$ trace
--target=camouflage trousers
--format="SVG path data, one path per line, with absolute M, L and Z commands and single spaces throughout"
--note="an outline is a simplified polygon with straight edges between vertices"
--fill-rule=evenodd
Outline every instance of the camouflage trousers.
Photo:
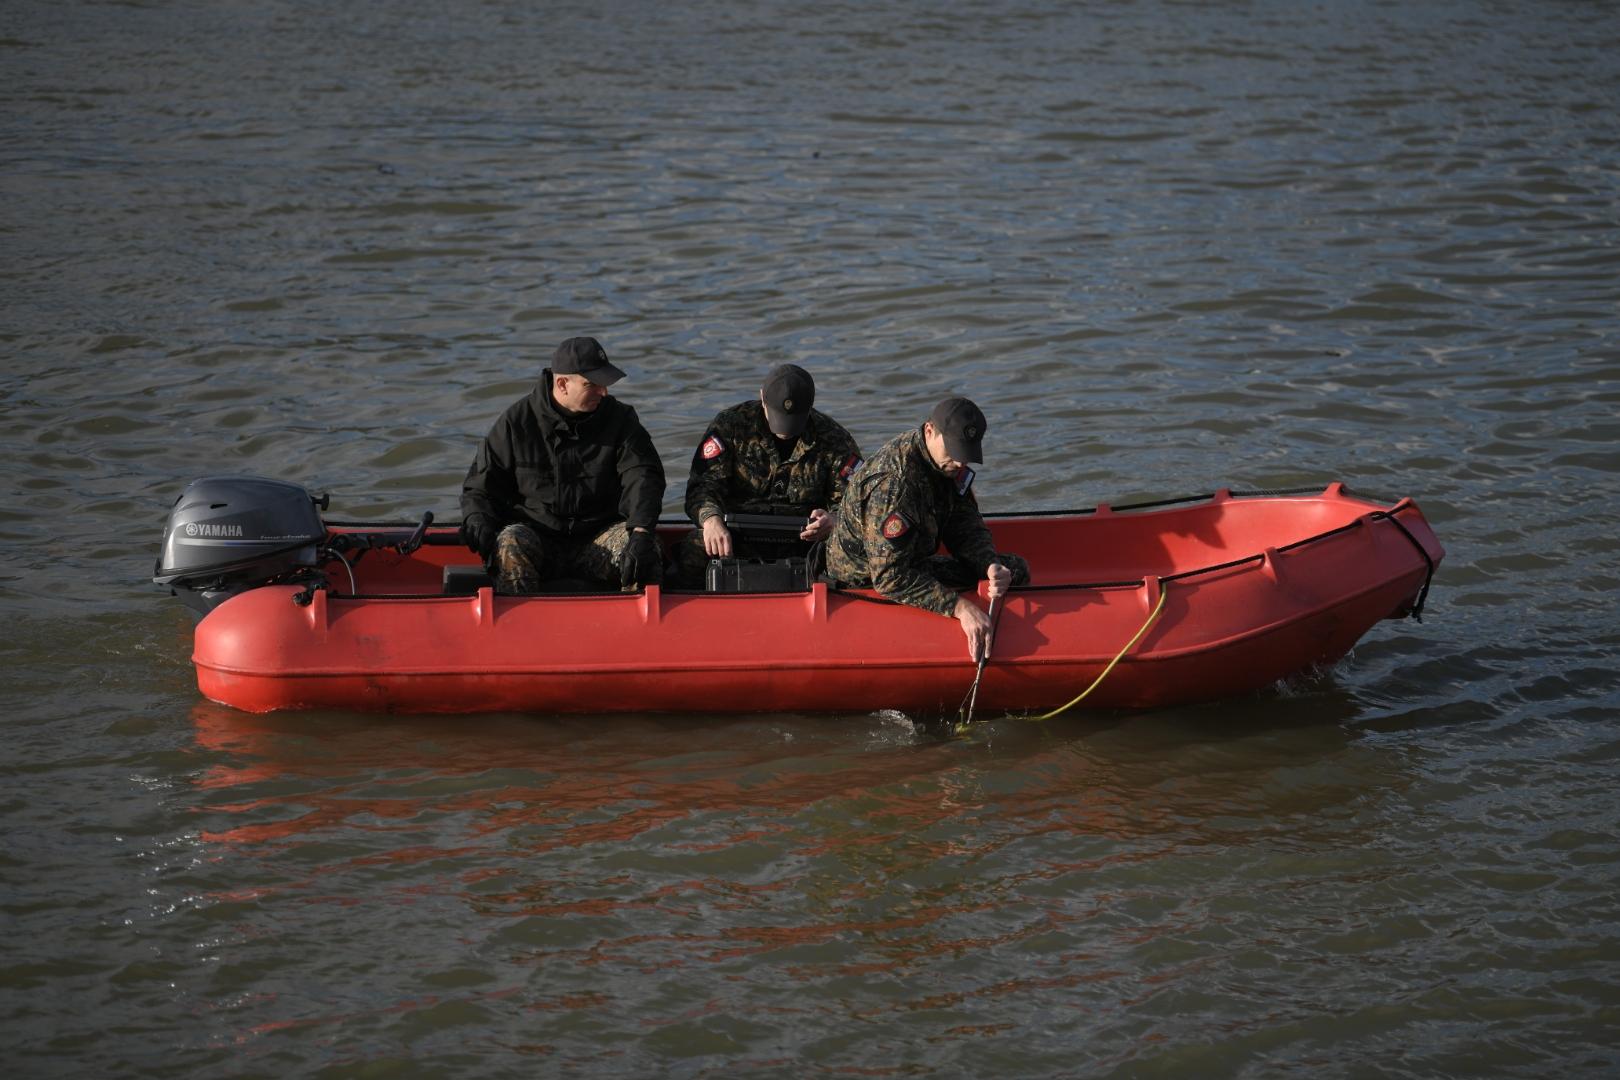
M 489 567 L 499 594 L 513 595 L 538 593 L 544 583 L 566 578 L 581 579 L 590 586 L 611 589 L 620 588 L 619 562 L 629 542 L 629 531 L 625 522 L 617 522 L 591 537 L 564 537 L 545 534 L 527 524 L 515 524 L 503 528 L 497 538 L 496 550 Z
M 676 544 L 673 558 L 676 586 L 685 589 L 701 589 L 705 587 L 707 567 L 711 557 L 705 551 L 702 529 L 698 528 L 686 534 Z M 746 540 L 734 532 L 732 536 L 733 557 L 748 559 L 782 559 L 790 557 L 806 557 L 812 546 L 810 542 L 796 539 L 774 540 Z

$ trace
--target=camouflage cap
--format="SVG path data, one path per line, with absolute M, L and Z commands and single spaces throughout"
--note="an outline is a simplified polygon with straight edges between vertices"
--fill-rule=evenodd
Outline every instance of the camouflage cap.
M 952 459 L 964 463 L 983 463 L 982 441 L 987 425 L 983 412 L 970 400 L 962 397 L 951 397 L 940 402 L 931 413 L 928 421 L 943 436 L 946 449 Z
M 762 385 L 762 397 L 769 427 L 776 436 L 783 439 L 798 438 L 808 423 L 815 394 L 814 380 L 806 370 L 794 364 L 784 364 L 771 369 Z

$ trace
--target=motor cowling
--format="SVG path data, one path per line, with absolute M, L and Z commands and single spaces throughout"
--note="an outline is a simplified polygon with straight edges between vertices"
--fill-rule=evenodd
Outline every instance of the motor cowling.
M 250 476 L 205 477 L 191 482 L 176 500 L 167 519 L 153 577 L 155 584 L 165 585 L 201 618 L 231 596 L 317 567 L 317 552 L 327 533 L 315 501 L 303 487 L 293 483 Z

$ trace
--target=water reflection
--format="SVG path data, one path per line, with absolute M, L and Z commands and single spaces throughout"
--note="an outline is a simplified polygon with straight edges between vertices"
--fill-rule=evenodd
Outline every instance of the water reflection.
M 1340 904 L 1389 888 L 1401 868 L 1377 853 L 1421 764 L 1410 751 L 1359 736 L 1354 721 L 1366 706 L 1329 681 L 1236 703 L 1139 715 L 1069 715 L 1044 724 L 997 717 L 958 738 L 937 738 L 900 716 L 691 718 L 387 717 L 302 713 L 255 716 L 206 703 L 191 709 L 197 770 L 190 800 L 200 852 L 187 909 L 215 932 L 202 943 L 255 986 L 274 941 L 346 940 L 343 960 L 409 935 L 419 973 L 381 994 L 354 990 L 318 1005 L 270 997 L 239 1006 L 246 1035 L 389 1021 L 420 1028 L 523 1024 L 539 1042 L 577 1060 L 600 1060 L 609 1046 L 642 1062 L 725 1038 L 760 1047 L 854 1021 L 886 1027 L 914 1016 L 952 1015 L 939 1048 L 995 1041 L 1020 1012 L 1062 999 L 1095 1029 L 1215 977 L 1245 981 L 1256 928 L 1339 918 Z M 856 1060 L 830 1043 L 810 1053 L 831 1064 Z M 1318 720 L 1300 722 L 1303 701 Z
M 876 857 L 920 866 L 945 857 L 981 858 L 1017 841 L 1059 833 L 1089 844 L 1120 845 L 1167 836 L 1179 845 L 1230 843 L 1223 820 L 1272 821 L 1281 816 L 1325 813 L 1362 790 L 1354 781 L 1324 783 L 1339 758 L 1369 770 L 1379 758 L 1348 723 L 1363 707 L 1344 692 L 1307 688 L 1208 707 L 1143 714 L 1069 714 L 1044 723 L 1000 716 L 949 738 L 896 714 L 857 717 L 677 718 L 371 718 L 340 714 L 251 715 L 202 703 L 191 711 L 197 746 L 207 763 L 198 780 L 203 841 L 230 846 L 344 841 L 399 861 L 479 855 L 561 856 L 612 850 L 621 861 L 700 868 L 707 874 L 768 872 L 774 860 L 844 859 L 866 867 Z M 1313 721 L 1300 723 L 1299 693 L 1312 695 Z M 1305 788 L 1289 779 L 1301 767 L 1316 778 Z M 1378 766 L 1379 788 L 1388 786 L 1387 768 Z

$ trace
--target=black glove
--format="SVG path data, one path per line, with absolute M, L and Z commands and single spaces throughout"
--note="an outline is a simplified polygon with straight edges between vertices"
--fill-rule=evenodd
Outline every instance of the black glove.
M 657 544 L 651 532 L 630 531 L 628 544 L 620 560 L 621 586 L 656 584 L 662 580 L 662 563 Z
M 459 534 L 461 542 L 487 562 L 494 554 L 501 527 L 495 519 L 485 514 L 474 514 L 465 518 L 461 525 Z

